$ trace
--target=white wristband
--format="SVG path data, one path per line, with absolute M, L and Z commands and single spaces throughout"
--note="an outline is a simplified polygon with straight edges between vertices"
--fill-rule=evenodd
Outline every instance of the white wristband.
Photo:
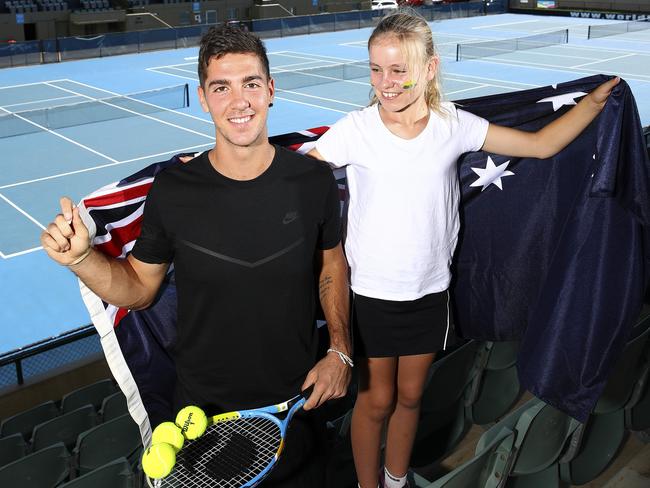
M 68 267 L 76 265 L 80 263 L 85 259 L 88 257 L 91 252 L 92 248 L 90 247 L 89 247 L 84 254 L 74 261 L 66 265 Z
M 354 367 L 354 364 L 351 358 L 344 353 L 335 349 L 331 348 L 330 347 L 327 351 L 327 353 L 328 353 L 332 352 L 338 354 L 339 357 L 343 363 L 351 367 Z

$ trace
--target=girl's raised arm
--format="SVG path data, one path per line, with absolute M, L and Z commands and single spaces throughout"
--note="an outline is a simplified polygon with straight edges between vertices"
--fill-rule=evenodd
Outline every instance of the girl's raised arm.
M 576 106 L 560 117 L 536 132 L 528 132 L 516 129 L 490 124 L 484 145 L 482 149 L 488 152 L 509 156 L 547 158 L 552 157 L 574 140 L 591 122 L 600 112 L 604 106 L 612 90 L 620 81 L 620 77 L 614 77 L 599 86 L 583 98 Z

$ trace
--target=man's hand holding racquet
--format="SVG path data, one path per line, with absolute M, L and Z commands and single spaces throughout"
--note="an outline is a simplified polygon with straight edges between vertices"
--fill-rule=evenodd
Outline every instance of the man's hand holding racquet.
M 309 372 L 302 386 L 302 391 L 313 385 L 313 392 L 303 407 L 304 410 L 309 410 L 318 407 L 328 400 L 344 397 L 351 379 L 351 364 L 344 362 L 336 351 L 331 350 Z

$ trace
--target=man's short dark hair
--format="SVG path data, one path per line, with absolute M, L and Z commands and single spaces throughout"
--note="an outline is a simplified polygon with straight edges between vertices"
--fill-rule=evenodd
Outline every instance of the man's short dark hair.
M 203 86 L 206 78 L 208 66 L 212 58 L 218 59 L 227 54 L 255 54 L 261 61 L 268 79 L 270 79 L 270 68 L 265 46 L 261 40 L 253 34 L 244 30 L 237 26 L 225 25 L 221 27 L 212 27 L 201 39 L 199 56 L 198 61 L 198 73 L 200 85 Z

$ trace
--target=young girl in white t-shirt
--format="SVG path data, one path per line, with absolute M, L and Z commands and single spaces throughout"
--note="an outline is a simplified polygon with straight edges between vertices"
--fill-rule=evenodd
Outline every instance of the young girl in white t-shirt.
M 456 163 L 462 153 L 479 150 L 517 157 L 549 158 L 570 143 L 601 111 L 618 78 L 605 82 L 564 115 L 535 133 L 498 126 L 441 100 L 438 62 L 430 28 L 424 19 L 412 12 L 399 11 L 382 19 L 368 41 L 371 86 L 375 94 L 369 107 L 350 113 L 331 127 L 319 140 L 310 154 L 337 167 L 345 166 L 350 196 L 345 247 L 351 270 L 355 351 L 360 369 L 358 396 L 353 412 L 351 437 L 359 488 L 404 487 L 419 416 L 420 402 L 427 373 L 437 351 L 444 349 L 451 340 L 449 310 L 450 263 L 457 243 L 459 191 Z M 380 448 L 382 428 L 387 420 L 385 467 L 380 471 Z

